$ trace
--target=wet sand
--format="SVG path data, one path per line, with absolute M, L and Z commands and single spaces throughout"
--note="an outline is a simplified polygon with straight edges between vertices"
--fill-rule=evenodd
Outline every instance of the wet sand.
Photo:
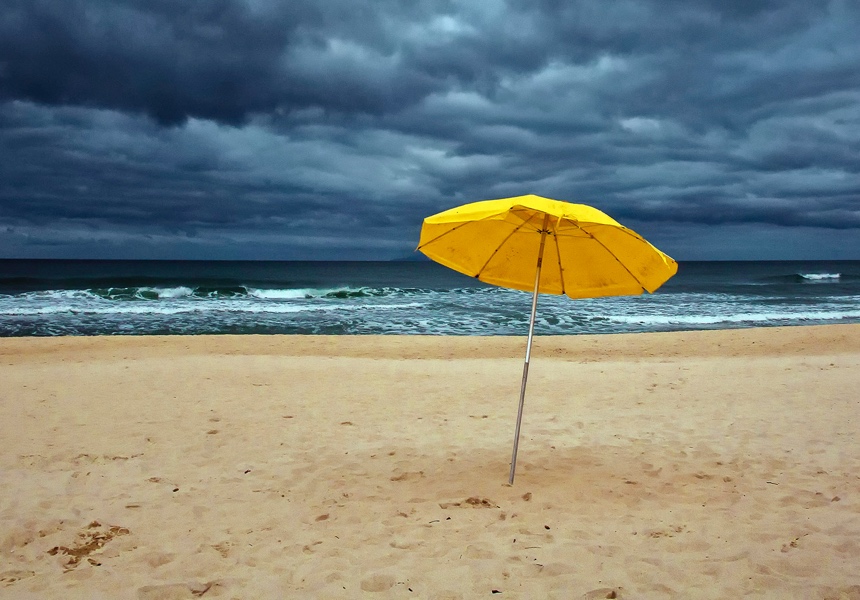
M 0 598 L 433 598 L 860 598 L 860 324 L 682 333 L 535 338 L 516 481 L 506 485 L 526 338 L 247 336 L 27 338 L 0 339 Z

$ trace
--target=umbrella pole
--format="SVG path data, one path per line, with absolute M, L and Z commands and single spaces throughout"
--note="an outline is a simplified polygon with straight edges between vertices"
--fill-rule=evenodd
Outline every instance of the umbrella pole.
M 541 232 L 541 240 L 537 263 L 533 296 L 526 351 L 523 372 L 514 440 L 509 478 L 509 484 L 512 485 L 514 481 L 518 448 L 526 387 L 528 375 L 531 348 L 533 339 L 542 261 L 546 238 L 549 215 L 545 215 L 544 222 Z

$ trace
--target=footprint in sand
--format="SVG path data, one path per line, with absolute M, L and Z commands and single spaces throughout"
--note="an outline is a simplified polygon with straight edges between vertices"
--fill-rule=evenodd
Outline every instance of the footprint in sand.
M 468 558 L 473 559 L 494 559 L 497 555 L 496 553 L 474 544 L 471 544 L 466 547 L 464 555 Z
M 824 600 L 860 600 L 860 585 L 852 585 L 844 588 L 825 588 L 820 591 L 820 597 Z
M 372 592 L 383 592 L 392 588 L 396 582 L 395 578 L 389 575 L 381 574 L 376 574 L 362 580 L 360 586 L 363 591 Z
M 35 576 L 35 572 L 26 570 L 8 570 L 6 571 L 0 572 L 0 583 L 4 584 L 4 586 L 9 586 L 19 581 L 30 578 Z
M 224 541 L 217 544 L 210 546 L 219 553 L 223 558 L 227 558 L 233 545 L 230 541 Z
M 446 509 L 450 507 L 463 507 L 486 508 L 499 508 L 499 506 L 493 501 L 487 498 L 471 497 L 461 502 L 440 503 L 439 505 L 441 509 Z
M 143 562 L 153 568 L 158 568 L 175 560 L 175 555 L 171 553 L 154 551 L 146 554 L 142 557 Z
M 419 471 L 417 472 L 404 472 L 398 475 L 395 475 L 390 478 L 391 481 L 405 481 L 419 479 L 424 478 L 424 471 Z
M 649 529 L 642 532 L 649 537 L 653 538 L 674 537 L 678 534 L 686 532 L 686 526 L 681 525 L 658 529 Z
M 70 546 L 55 546 L 46 552 L 53 556 L 60 555 L 66 571 L 74 569 L 81 563 L 82 559 L 86 559 L 88 563 L 94 566 L 101 566 L 101 562 L 88 556 L 99 551 L 108 543 L 116 537 L 127 535 L 131 532 L 126 528 L 118 526 L 106 526 L 97 521 L 92 521 L 86 528 L 79 532 L 76 541 Z
M 207 582 L 205 583 L 181 583 L 145 586 L 138 589 L 137 596 L 138 600 L 187 600 L 201 597 L 215 587 L 220 587 L 217 582 Z
M 591 591 L 583 595 L 581 599 L 585 600 L 614 599 L 622 599 L 620 588 L 599 588 Z
M 409 550 L 425 545 L 423 541 L 408 541 L 401 539 L 393 539 L 389 544 L 389 546 L 396 549 Z

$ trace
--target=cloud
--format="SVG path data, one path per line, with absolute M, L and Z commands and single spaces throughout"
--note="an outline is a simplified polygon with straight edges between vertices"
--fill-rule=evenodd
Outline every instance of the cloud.
M 165 1 L 10 0 L 0 12 L 0 226 L 27 233 L 5 252 L 27 252 L 42 231 L 46 246 L 82 247 L 86 235 L 179 252 L 247 252 L 252 241 L 287 254 L 327 244 L 347 253 L 351 244 L 365 255 L 398 256 L 411 250 L 423 216 L 465 201 L 530 193 L 589 203 L 652 232 L 689 230 L 690 237 L 668 237 L 672 253 L 692 252 L 700 226 L 738 232 L 783 230 L 807 236 L 860 229 L 860 7 L 852 2 L 661 0 L 604 3 L 512 0 L 457 4 L 444 0 L 402 2 L 223 0 L 186 4 Z M 860 257 L 860 243 L 847 243 Z

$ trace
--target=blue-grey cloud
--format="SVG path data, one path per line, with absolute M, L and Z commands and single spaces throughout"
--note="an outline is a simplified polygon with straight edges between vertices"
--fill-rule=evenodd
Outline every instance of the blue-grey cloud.
M 118 252 L 215 254 L 248 256 L 277 247 L 284 255 L 333 245 L 330 255 L 397 256 L 410 250 L 423 216 L 461 202 L 530 192 L 589 203 L 665 238 L 671 252 L 699 256 L 693 232 L 705 227 L 745 232 L 737 243 L 760 255 L 749 227 L 798 233 L 847 232 L 847 251 L 860 256 L 860 241 L 849 242 L 860 225 L 860 8 L 855 2 L 664 0 L 607 3 L 515 0 L 475 3 L 430 0 L 415 2 L 224 0 L 187 4 L 162 1 L 10 0 L 0 8 L 0 223 L 9 234 L 0 243 L 0 255 L 55 252 L 46 248 L 84 249 L 99 239 Z

